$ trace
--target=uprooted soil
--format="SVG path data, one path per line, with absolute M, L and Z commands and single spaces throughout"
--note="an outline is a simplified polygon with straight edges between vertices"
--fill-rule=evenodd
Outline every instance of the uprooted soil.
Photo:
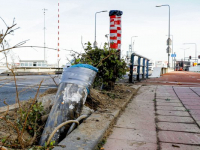
M 95 89 L 91 89 L 87 99 L 85 105 L 94 110 L 98 110 L 100 112 L 106 110 L 113 110 L 121 107 L 122 103 L 124 103 L 130 95 L 132 92 L 136 93 L 136 90 L 127 85 L 123 84 L 119 84 L 115 85 L 114 89 L 110 91 L 100 90 L 102 91 Z M 4 120 L 3 120 L 1 116 L 5 115 L 5 111 L 4 113 L 0 113 L 0 145 L 2 145 L 2 141 L 8 141 L 5 143 L 10 144 L 8 143 L 12 141 L 16 141 L 17 137 L 17 134 L 16 129 L 14 129 L 12 125 Z M 7 112 L 6 119 L 12 122 L 17 122 L 17 109 L 14 109 Z M 30 140 L 34 138 L 25 130 L 23 137 L 24 140 Z M 49 94 L 56 93 L 56 89 L 52 89 L 47 91 L 41 95 L 39 96 L 41 97 L 45 96 Z M 40 140 L 38 139 L 40 138 L 36 139 L 36 143 Z
M 116 84 L 113 90 L 109 91 L 102 90 L 102 91 L 94 89 L 91 89 L 90 94 L 87 99 L 85 105 L 89 107 L 94 110 L 107 110 L 111 109 L 112 110 L 120 107 L 123 102 L 129 97 L 131 93 L 136 92 L 136 90 L 132 88 L 128 85 L 122 84 Z

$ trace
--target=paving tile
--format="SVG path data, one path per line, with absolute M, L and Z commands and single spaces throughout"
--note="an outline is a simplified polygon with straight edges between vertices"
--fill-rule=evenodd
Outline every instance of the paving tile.
M 157 106 L 156 109 L 159 110 L 165 110 L 178 111 L 184 111 L 187 110 L 183 107 L 179 107 L 167 106 Z
M 199 127 L 195 124 L 191 124 L 179 123 L 163 122 L 159 122 L 158 121 L 157 126 L 160 130 L 176 131 L 189 132 L 200 133 L 200 131 Z
M 154 100 L 153 102 L 154 98 L 150 99 L 148 101 L 146 100 L 138 100 L 134 99 L 135 102 L 139 104 L 141 103 L 142 104 L 148 104 L 152 105 L 150 104 L 154 105 Z
M 200 110 L 198 109 L 196 110 L 189 110 L 190 114 L 195 115 L 200 115 Z
M 137 141 L 141 141 L 153 143 L 157 143 L 156 134 L 156 132 L 155 131 L 139 130 L 130 129 L 120 128 L 114 128 L 116 127 L 113 128 L 113 132 L 109 137 L 109 138 L 116 139 L 130 140 Z
M 181 96 L 198 96 L 194 93 L 179 93 L 176 95 Z
M 186 93 L 179 92 L 181 93 L 177 93 L 178 96 L 197 96 L 196 93 L 192 92 Z
M 180 106 L 184 106 L 180 103 L 172 103 L 160 102 L 156 102 L 156 105 L 159 106 L 178 106 L 176 107 Z
M 182 93 L 177 95 L 179 98 L 188 98 L 193 99 L 194 98 L 199 99 L 199 96 L 197 94 L 185 95 L 184 96 Z
M 135 103 L 132 103 L 128 104 L 127 108 L 130 108 L 134 106 L 141 107 L 153 107 L 153 109 L 155 104 L 153 103 L 148 103 L 144 102 L 140 101 L 142 102 L 135 101 Z M 152 99 L 152 101 L 153 101 L 153 100 Z
M 143 96 L 141 97 L 136 97 L 133 99 L 140 101 L 149 101 L 155 98 L 155 96 Z
M 184 111 L 174 111 L 162 110 L 158 110 L 155 112 L 159 115 L 173 116 L 187 116 L 185 117 L 189 116 L 188 117 L 190 116 L 188 112 Z
M 200 106 L 200 102 L 186 102 L 182 101 L 182 102 L 184 105 L 195 106 Z
M 165 91 L 163 92 L 156 91 L 156 96 L 166 96 L 173 97 L 177 97 L 176 93 L 174 91 L 170 92 Z
M 131 112 L 134 113 L 140 113 L 141 115 L 141 113 L 145 114 L 148 113 L 152 113 L 150 115 L 156 114 L 155 113 L 155 112 L 154 108 L 141 106 L 136 107 L 138 108 L 133 107 L 135 108 L 126 107 L 128 108 L 126 110 Z
M 179 96 L 178 95 L 179 99 L 182 99 L 187 100 L 185 99 L 190 100 L 199 100 L 199 97 L 195 96 Z
M 189 95 L 196 94 L 190 89 L 186 90 L 176 90 L 174 91 L 178 94 Z
M 179 100 L 179 98 L 177 97 L 164 96 L 156 96 L 157 99 L 164 99 L 171 98 L 169 99 Z
M 192 116 L 195 120 L 196 121 L 200 121 L 200 115 L 192 115 Z
M 192 133 L 181 132 L 165 131 L 159 131 L 158 133 L 158 137 L 161 142 L 173 143 L 177 143 L 182 144 L 182 143 L 187 144 L 200 144 L 200 134 Z
M 128 118 L 132 118 L 133 119 L 138 118 L 136 119 L 150 120 L 151 121 L 152 119 L 152 122 L 155 118 L 155 114 L 153 113 L 150 112 L 152 111 L 144 111 L 144 113 L 141 111 L 133 110 L 129 110 L 131 111 L 125 111 L 123 114 L 123 116 L 126 116 Z
M 184 102 L 196 102 L 194 103 L 199 102 L 200 102 L 200 100 L 198 99 L 182 99 L 181 97 L 181 101 Z
M 156 99 L 159 99 L 164 100 L 168 98 L 169 98 L 171 100 L 178 100 L 180 102 L 179 98 L 177 97 L 178 98 L 173 98 L 167 97 L 167 98 L 165 97 L 156 97 Z
M 182 123 L 180 122 L 185 123 L 194 123 L 194 121 L 191 117 L 187 117 L 173 116 L 164 116 L 158 115 L 160 116 L 157 116 L 158 121 L 169 122 L 179 122 Z
M 177 93 L 176 91 L 177 97 L 181 98 L 179 97 L 197 97 L 198 95 L 193 94 L 195 93 L 190 93 L 182 94 L 185 92 L 179 92 Z
M 137 107 L 139 108 L 135 108 L 129 109 L 131 108 L 126 108 L 124 112 L 121 116 L 126 115 L 124 116 L 129 116 L 127 117 L 134 119 L 137 115 L 137 119 L 138 118 L 140 114 L 143 118 L 146 114 L 147 117 L 145 117 L 146 119 L 149 115 L 149 118 L 151 115 L 151 119 L 153 117 L 154 119 L 155 115 L 155 110 L 154 110 L 150 108 L 142 107 Z M 147 109 L 144 109 L 145 108 Z
M 157 103 L 158 102 L 171 103 L 180 103 L 180 100 L 178 98 L 177 100 L 168 98 L 164 99 L 156 98 Z
M 160 143 L 160 146 L 161 150 L 200 150 L 200 146 L 185 145 L 181 144 L 171 143 Z
M 143 105 L 141 104 L 136 106 L 138 107 L 135 109 L 140 110 L 147 110 L 151 112 L 154 112 L 155 110 L 154 105 Z M 129 107 L 125 108 L 131 110 L 136 107 L 127 106 Z
M 153 108 L 149 107 L 150 108 L 146 107 L 142 107 L 144 106 L 138 107 L 138 105 L 137 105 L 133 107 L 128 106 L 125 110 L 124 114 L 129 116 L 130 115 L 131 115 L 133 119 L 133 116 L 138 115 L 147 115 L 148 114 L 150 116 L 154 116 L 155 114 L 155 110 Z
M 200 106 L 197 106 L 185 105 L 186 108 L 192 110 L 199 109 L 200 111 Z
M 147 143 L 142 141 L 138 141 L 124 140 L 112 139 L 108 138 L 106 144 L 103 146 L 105 150 L 156 150 L 157 148 L 157 144 L 153 143 Z
M 137 115 L 134 119 L 128 118 L 125 116 L 121 116 L 118 120 L 116 124 L 115 126 L 114 124 L 114 127 L 127 128 L 131 129 L 131 128 L 133 129 L 142 130 L 155 131 L 156 129 L 155 121 L 153 120 L 145 119 L 138 116 L 137 118 Z
M 199 127 L 200 125 L 200 121 L 196 121 L 196 122 L 198 125 Z

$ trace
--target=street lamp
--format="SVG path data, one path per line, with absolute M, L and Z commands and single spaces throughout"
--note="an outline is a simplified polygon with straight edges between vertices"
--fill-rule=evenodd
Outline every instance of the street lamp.
M 195 60 L 198 64 L 197 53 L 197 44 L 195 43 L 182 43 L 185 44 L 195 44 Z
M 184 50 L 184 62 L 185 60 L 185 50 L 190 48 L 179 48 Z
M 96 36 L 96 14 L 99 13 L 103 12 L 107 12 L 107 10 L 103 10 L 105 11 L 100 11 L 95 13 L 95 36 L 94 47 L 97 47 Z
M 170 42 L 170 7 L 167 3 L 166 5 L 157 5 L 156 7 L 168 6 L 169 8 L 169 23 L 168 36 L 167 44 L 168 46 L 167 50 L 168 56 L 168 69 L 170 67 L 169 63 L 170 55 L 170 46 L 169 48 Z
M 132 38 L 135 37 L 139 37 L 137 36 L 132 36 L 131 39 L 131 52 L 132 54 L 134 44 L 132 42 Z

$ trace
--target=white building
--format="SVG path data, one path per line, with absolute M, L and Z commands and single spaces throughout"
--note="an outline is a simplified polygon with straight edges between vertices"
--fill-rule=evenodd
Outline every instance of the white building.
M 20 60 L 20 65 L 18 66 L 23 67 L 47 67 L 47 61 L 43 60 Z

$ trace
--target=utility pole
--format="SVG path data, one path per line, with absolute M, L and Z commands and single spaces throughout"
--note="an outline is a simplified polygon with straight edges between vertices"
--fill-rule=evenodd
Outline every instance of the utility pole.
M 45 45 L 45 29 L 46 31 L 45 24 L 45 11 L 47 11 L 47 9 L 43 8 L 45 9 L 41 9 L 44 11 L 44 62 L 46 60 L 46 56 Z

